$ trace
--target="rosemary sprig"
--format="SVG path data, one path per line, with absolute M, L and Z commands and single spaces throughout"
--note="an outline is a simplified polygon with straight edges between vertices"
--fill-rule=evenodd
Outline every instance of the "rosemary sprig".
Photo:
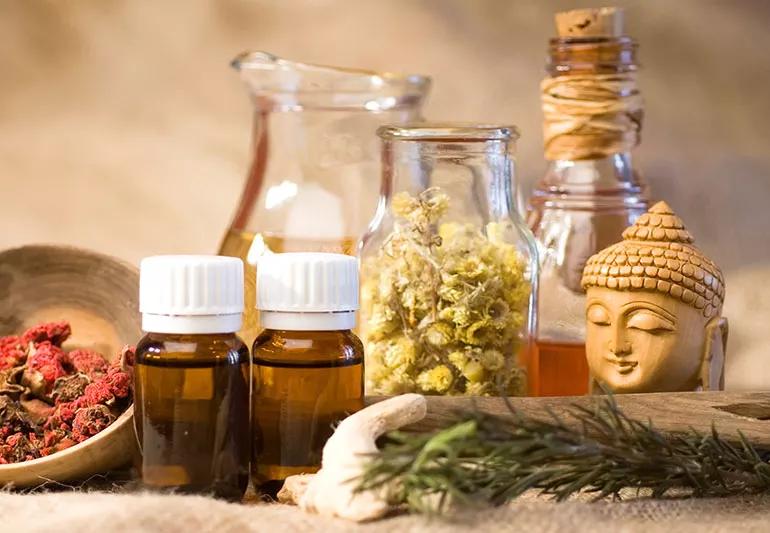
M 444 429 L 429 433 L 392 432 L 387 435 L 379 453 L 372 457 L 360 481 L 359 489 L 386 489 L 393 504 L 405 504 L 417 512 L 442 510 L 450 501 L 457 503 L 483 502 L 499 505 L 515 498 L 532 488 L 561 501 L 580 492 L 592 493 L 596 499 L 608 497 L 619 498 L 621 489 L 628 488 L 643 490 L 654 497 L 687 495 L 696 497 L 737 495 L 770 492 L 770 464 L 766 461 L 767 453 L 759 453 L 741 433 L 734 441 L 725 440 L 714 428 L 711 433 L 663 434 L 651 425 L 625 416 L 611 396 L 606 396 L 593 409 L 574 404 L 564 419 L 551 413 L 550 418 L 533 417 L 510 407 L 510 416 L 494 416 L 486 414 L 458 415 L 458 421 Z

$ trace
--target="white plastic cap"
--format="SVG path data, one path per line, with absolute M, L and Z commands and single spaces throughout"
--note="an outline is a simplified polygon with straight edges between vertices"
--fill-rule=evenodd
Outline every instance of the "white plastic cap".
M 209 333 L 230 333 L 238 331 L 241 327 L 244 304 L 243 289 L 243 262 L 238 258 L 203 255 L 166 255 L 149 257 L 142 260 L 140 266 L 140 310 L 142 314 L 142 329 L 147 332 L 200 334 Z
M 358 308 L 358 263 L 356 258 L 347 255 L 326 253 L 282 253 L 262 256 L 257 265 L 257 307 L 260 311 L 260 321 L 263 328 L 303 331 L 344 330 L 354 328 L 356 319 L 355 315 Z

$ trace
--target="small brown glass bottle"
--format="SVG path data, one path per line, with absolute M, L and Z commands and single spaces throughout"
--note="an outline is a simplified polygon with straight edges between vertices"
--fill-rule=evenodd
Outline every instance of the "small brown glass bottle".
M 363 344 L 350 330 L 355 326 L 355 313 L 358 306 L 358 271 L 356 258 L 337 254 L 313 253 L 286 253 L 266 256 L 260 259 L 257 270 L 258 305 L 262 324 L 266 327 L 253 344 L 253 391 L 252 406 L 254 437 L 252 472 L 254 485 L 267 495 L 275 495 L 287 476 L 318 471 L 323 447 L 339 420 L 363 407 Z
M 239 259 L 210 256 L 157 256 L 142 260 L 140 300 L 145 336 L 137 345 L 134 391 L 135 406 L 134 423 L 141 455 L 136 459 L 142 485 L 146 488 L 187 493 L 207 494 L 233 501 L 241 500 L 248 483 L 250 435 L 249 405 L 250 367 L 248 348 L 234 333 L 241 327 L 243 304 L 243 265 Z

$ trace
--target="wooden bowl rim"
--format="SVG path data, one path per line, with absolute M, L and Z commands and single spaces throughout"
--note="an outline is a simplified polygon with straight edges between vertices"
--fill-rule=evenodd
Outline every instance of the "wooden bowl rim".
M 58 461 L 65 460 L 69 456 L 77 453 L 86 447 L 108 437 L 108 435 L 117 430 L 119 426 L 125 425 L 128 422 L 133 420 L 134 407 L 133 402 L 115 421 L 106 428 L 95 435 L 81 442 L 70 447 L 47 456 L 25 461 L 0 465 L 0 475 L 22 471 L 34 467 L 43 467 L 50 463 Z
M 125 411 L 109 426 L 97 434 L 75 445 L 47 456 L 25 461 L 0 465 L 0 473 L 3 477 L 7 475 L 33 468 L 42 468 L 50 464 L 65 460 L 70 456 L 76 454 L 88 446 L 107 438 L 120 427 L 133 421 L 134 406 L 132 402 Z M 84 256 L 101 261 L 107 261 L 121 266 L 138 275 L 139 269 L 132 263 L 110 255 L 71 245 L 53 244 L 29 244 L 0 250 L 0 258 L 11 253 L 19 253 L 26 250 L 45 251 L 57 253 L 64 252 Z
M 13 247 L 0 250 L 0 257 L 13 252 L 20 252 L 24 250 L 53 251 L 60 252 L 64 251 L 100 259 L 119 264 L 137 274 L 139 273 L 139 268 L 134 264 L 118 257 L 84 248 L 72 245 L 63 244 L 41 243 L 36 244 L 30 244 Z

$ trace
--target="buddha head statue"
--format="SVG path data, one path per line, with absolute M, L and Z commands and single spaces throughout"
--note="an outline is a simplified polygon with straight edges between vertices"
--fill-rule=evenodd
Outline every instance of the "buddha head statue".
M 586 348 L 592 391 L 598 383 L 615 393 L 722 390 L 724 382 L 724 354 L 728 323 L 721 316 L 724 293 L 724 281 L 720 269 L 693 245 L 693 237 L 666 203 L 660 201 L 623 232 L 623 240 L 597 253 L 588 260 L 583 272 L 582 285 L 586 292 Z

